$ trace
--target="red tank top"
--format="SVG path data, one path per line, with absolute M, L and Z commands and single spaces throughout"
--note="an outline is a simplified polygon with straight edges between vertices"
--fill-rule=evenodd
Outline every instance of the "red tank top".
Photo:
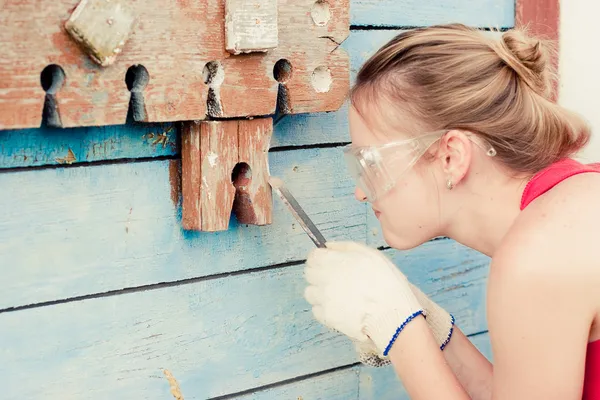
M 572 159 L 564 159 L 553 164 L 534 175 L 525 188 L 522 196 L 520 209 L 522 210 L 534 200 L 551 189 L 564 180 L 574 175 L 587 172 L 600 172 L 600 163 L 592 164 L 582 164 Z M 583 395 L 582 400 L 600 400 L 600 340 L 588 343 L 586 359 Z

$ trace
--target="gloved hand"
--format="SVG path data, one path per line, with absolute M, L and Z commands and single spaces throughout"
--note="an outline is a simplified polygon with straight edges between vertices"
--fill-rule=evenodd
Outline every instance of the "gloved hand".
M 452 334 L 455 321 L 454 317 L 424 294 L 419 288 L 409 283 L 412 291 L 423 308 L 425 317 L 428 325 L 441 350 L 446 346 L 450 339 Z M 371 340 L 360 342 L 355 340 L 354 343 L 359 361 L 364 364 L 373 367 L 382 367 L 390 364 L 389 358 L 378 355 L 377 349 Z
M 366 342 L 370 339 L 377 350 L 377 355 L 386 357 L 397 337 L 411 320 L 423 314 L 423 308 L 412 291 L 408 280 L 390 260 L 378 250 L 353 242 L 328 242 L 327 248 L 317 248 L 310 253 L 307 259 L 305 270 L 305 277 L 309 284 L 305 291 L 305 298 L 312 305 L 315 318 L 325 325 L 346 335 L 356 342 Z

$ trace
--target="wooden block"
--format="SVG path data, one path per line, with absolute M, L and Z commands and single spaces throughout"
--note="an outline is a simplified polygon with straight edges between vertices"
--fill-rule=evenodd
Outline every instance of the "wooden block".
M 65 29 L 91 59 L 103 67 L 113 64 L 126 42 L 134 25 L 135 17 L 127 0 L 81 0 L 65 24 Z
M 256 225 L 266 225 L 271 223 L 272 203 L 271 189 L 268 183 L 268 151 L 273 128 L 271 117 L 249 120 L 240 120 L 189 122 L 183 123 L 182 136 L 182 192 L 183 196 L 182 219 L 184 229 L 202 231 L 222 231 L 228 229 L 231 212 L 234 211 L 240 223 Z
M 265 52 L 278 46 L 278 7 L 277 0 L 225 0 L 225 34 L 226 48 L 230 53 L 235 54 L 255 52 Z

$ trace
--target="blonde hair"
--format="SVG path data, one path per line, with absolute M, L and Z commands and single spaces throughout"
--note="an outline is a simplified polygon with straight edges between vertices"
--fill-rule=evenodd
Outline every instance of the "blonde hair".
M 458 129 L 469 131 L 483 138 L 496 149 L 498 159 L 514 171 L 534 173 L 562 158 L 570 156 L 586 145 L 589 140 L 590 129 L 582 118 L 552 102 L 553 90 L 556 84 L 556 77 L 551 58 L 553 49 L 547 42 L 527 35 L 524 30 L 510 30 L 501 34 L 500 40 L 489 32 L 485 32 L 459 24 L 448 24 L 410 30 L 398 35 L 381 48 L 360 69 L 351 93 L 351 103 L 368 122 L 383 100 L 415 118 L 430 130 Z M 393 124 L 388 114 L 384 123 Z

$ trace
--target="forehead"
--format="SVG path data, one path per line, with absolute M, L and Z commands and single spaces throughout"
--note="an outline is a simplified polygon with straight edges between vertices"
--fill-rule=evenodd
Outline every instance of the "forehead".
M 391 107 L 385 104 L 370 105 L 364 104 L 355 105 L 351 103 L 348 116 L 351 140 L 353 144 L 358 146 L 382 144 L 388 143 L 393 141 L 404 140 L 418 135 L 424 131 L 416 119 L 408 112 L 399 107 Z

